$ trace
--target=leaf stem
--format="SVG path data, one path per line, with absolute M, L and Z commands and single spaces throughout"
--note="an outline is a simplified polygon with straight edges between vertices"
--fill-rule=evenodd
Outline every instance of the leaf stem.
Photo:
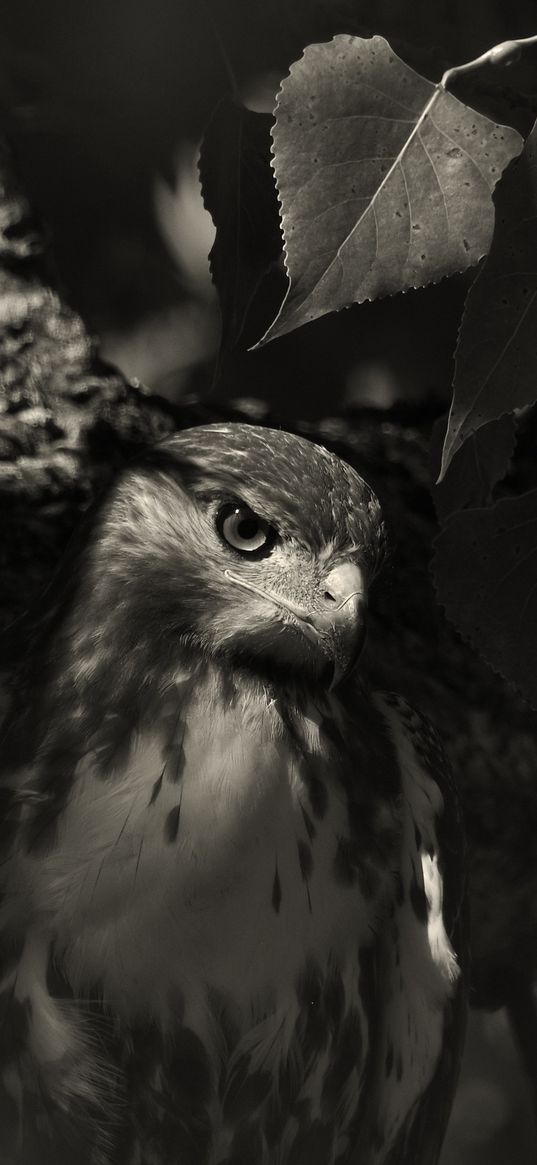
M 485 65 L 500 65 L 506 67 L 514 63 L 520 56 L 524 48 L 533 45 L 537 45 L 537 35 L 513 40 L 507 40 L 495 46 L 471 61 L 461 65 L 452 67 L 445 71 L 440 82 L 440 87 L 446 89 L 452 81 Z

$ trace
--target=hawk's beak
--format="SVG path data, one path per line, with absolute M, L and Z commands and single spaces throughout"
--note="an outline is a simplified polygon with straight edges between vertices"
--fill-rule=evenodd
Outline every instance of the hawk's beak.
M 355 666 L 363 648 L 366 630 L 366 590 L 363 575 L 359 567 L 353 563 L 345 562 L 335 567 L 323 578 L 320 608 L 310 614 L 311 624 L 320 637 L 323 650 L 332 657 L 334 672 L 329 686 L 332 690 Z
M 364 644 L 366 625 L 365 617 L 366 601 L 366 590 L 363 574 L 358 566 L 350 562 L 344 562 L 331 569 L 321 582 L 310 609 L 299 606 L 289 598 L 264 589 L 227 569 L 223 572 L 231 581 L 273 603 L 289 613 L 303 634 L 330 662 L 329 688 L 334 688 L 355 666 Z

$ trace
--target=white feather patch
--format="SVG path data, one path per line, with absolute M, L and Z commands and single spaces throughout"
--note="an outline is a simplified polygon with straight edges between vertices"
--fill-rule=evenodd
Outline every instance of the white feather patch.
M 445 929 L 442 909 L 443 903 L 443 884 L 438 862 L 438 855 L 421 850 L 420 853 L 423 875 L 424 888 L 427 901 L 428 913 L 427 929 L 429 945 L 434 962 L 448 982 L 453 983 L 460 973 L 455 954 Z

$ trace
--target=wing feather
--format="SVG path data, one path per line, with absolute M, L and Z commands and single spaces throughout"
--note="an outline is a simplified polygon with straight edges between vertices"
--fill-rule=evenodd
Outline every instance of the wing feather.
M 403 799 L 403 831 L 399 870 L 394 872 L 394 896 L 378 946 L 376 974 L 379 999 L 374 1074 L 374 1124 L 371 1129 L 368 1165 L 433 1165 L 438 1161 L 456 1087 L 464 1038 L 467 999 L 465 933 L 463 909 L 464 865 L 463 831 L 454 782 L 439 738 L 430 724 L 399 697 L 380 693 L 374 698 L 382 710 L 400 761 Z

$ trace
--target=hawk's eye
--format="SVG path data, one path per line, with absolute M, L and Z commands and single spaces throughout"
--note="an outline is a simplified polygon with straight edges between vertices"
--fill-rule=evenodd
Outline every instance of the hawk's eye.
M 273 527 L 266 521 L 257 515 L 246 505 L 229 504 L 221 509 L 217 518 L 217 527 L 222 538 L 234 549 L 245 554 L 253 554 L 260 551 L 266 551 L 272 546 L 276 533 Z

